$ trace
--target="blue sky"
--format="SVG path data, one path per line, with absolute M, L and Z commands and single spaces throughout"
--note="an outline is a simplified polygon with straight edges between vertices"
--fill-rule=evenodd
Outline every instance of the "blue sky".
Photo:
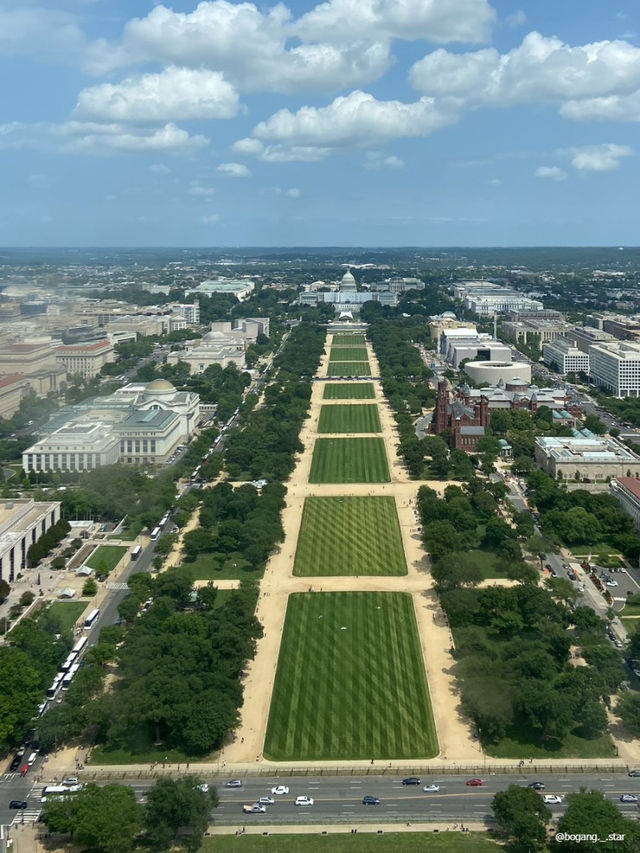
M 0 67 L 4 83 L 0 119 L 0 245 L 207 246 L 278 245 L 638 245 L 636 188 L 640 185 L 640 4 L 635 0 L 531 0 L 522 3 L 493 0 L 297 0 L 269 5 L 216 0 L 157 3 L 139 0 L 0 0 Z

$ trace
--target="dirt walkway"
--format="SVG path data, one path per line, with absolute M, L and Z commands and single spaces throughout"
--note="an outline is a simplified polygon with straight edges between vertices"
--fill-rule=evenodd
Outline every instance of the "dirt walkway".
M 407 472 L 397 454 L 399 441 L 394 416 L 382 392 L 380 381 L 373 381 L 392 481 L 388 484 L 309 484 L 309 473 L 326 382 L 313 383 L 309 415 L 300 433 L 304 449 L 297 459 L 295 469 L 287 485 L 288 491 L 283 517 L 285 539 L 282 548 L 269 560 L 261 586 L 257 615 L 263 625 L 264 635 L 259 642 L 255 659 L 249 664 L 244 686 L 245 698 L 240 726 L 232 743 L 225 747 L 221 757 L 226 764 L 241 764 L 264 761 L 262 753 L 288 597 L 292 592 L 319 591 L 345 591 L 354 589 L 354 577 L 297 578 L 293 576 L 293 565 L 305 497 L 312 495 L 387 495 L 395 498 L 408 571 L 405 577 L 358 577 L 357 590 L 412 593 L 442 758 L 477 760 L 479 749 L 467 722 L 461 717 L 456 684 L 450 673 L 454 662 L 451 656 L 452 638 L 433 589 L 421 540 L 415 501 L 420 482 L 410 481 Z M 327 346 L 317 376 L 325 376 L 331 347 Z M 367 344 L 372 372 L 379 375 L 379 368 L 371 347 Z M 448 483 L 438 481 L 425 483 L 441 493 Z

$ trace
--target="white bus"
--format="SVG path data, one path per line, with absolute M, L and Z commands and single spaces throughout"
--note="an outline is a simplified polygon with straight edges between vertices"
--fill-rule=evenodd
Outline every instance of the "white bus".
M 48 700 L 53 700 L 57 695 L 61 687 L 63 675 L 58 673 L 54 679 L 53 683 L 47 691 L 46 695 Z
M 142 546 L 140 545 L 136 545 L 131 551 L 131 560 L 137 560 L 140 555 L 141 555 L 142 551 Z
M 72 653 L 75 653 L 77 657 L 81 652 L 82 652 L 88 641 L 88 637 L 81 637 L 76 643 L 72 649 Z
M 88 615 L 85 620 L 84 625 L 85 629 L 89 629 L 93 626 L 97 619 L 99 615 L 99 609 L 95 608 Z
M 66 672 L 71 668 L 75 661 L 77 656 L 76 652 L 72 651 L 64 662 L 61 666 L 61 671 Z
M 62 689 L 67 690 L 80 667 L 80 664 L 74 664 L 70 669 L 64 676 L 62 682 Z
M 81 785 L 65 786 L 52 785 L 50 786 L 45 786 L 42 792 L 41 798 L 41 802 L 46 802 L 47 798 L 51 796 L 62 796 L 71 795 L 82 789 Z
M 150 535 L 150 539 L 153 541 L 157 540 L 160 536 L 161 528 L 158 526 L 153 529 Z

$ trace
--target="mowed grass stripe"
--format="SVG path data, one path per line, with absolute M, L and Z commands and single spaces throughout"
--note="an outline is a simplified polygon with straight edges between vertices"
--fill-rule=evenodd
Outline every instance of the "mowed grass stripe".
M 330 351 L 330 361 L 368 361 L 368 353 L 366 347 L 332 347 Z
M 309 483 L 370 483 L 389 482 L 390 478 L 383 438 L 359 438 L 318 438 L 315 443 L 309 479 Z
M 324 390 L 323 399 L 327 400 L 336 399 L 375 399 L 375 391 L 372 383 L 360 382 L 356 383 L 330 383 L 325 385 Z
M 366 343 L 366 339 L 365 335 L 344 333 L 346 334 L 337 334 L 333 336 L 332 342 L 332 346 L 364 346 Z
M 370 592 L 294 593 L 289 599 L 268 724 L 264 751 L 265 757 L 274 760 L 322 760 L 426 758 L 437 754 L 437 740 L 411 596 L 401 593 Z
M 330 361 L 328 365 L 327 376 L 331 377 L 336 376 L 372 376 L 371 369 L 368 361 L 342 362 L 338 362 Z
M 362 404 L 356 405 L 336 404 L 332 405 L 322 406 L 317 429 L 317 433 L 381 433 L 381 427 L 377 404 Z
M 305 500 L 294 565 L 294 575 L 307 577 L 322 576 L 364 576 L 368 575 L 397 576 L 408 574 L 394 497 L 378 496 L 346 496 L 342 497 L 309 497 Z

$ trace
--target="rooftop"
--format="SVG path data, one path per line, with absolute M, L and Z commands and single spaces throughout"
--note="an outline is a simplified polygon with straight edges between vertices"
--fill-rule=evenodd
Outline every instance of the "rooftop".
M 620 477 L 613 481 L 612 485 L 617 485 L 630 492 L 636 498 L 640 499 L 640 480 L 632 477 Z

